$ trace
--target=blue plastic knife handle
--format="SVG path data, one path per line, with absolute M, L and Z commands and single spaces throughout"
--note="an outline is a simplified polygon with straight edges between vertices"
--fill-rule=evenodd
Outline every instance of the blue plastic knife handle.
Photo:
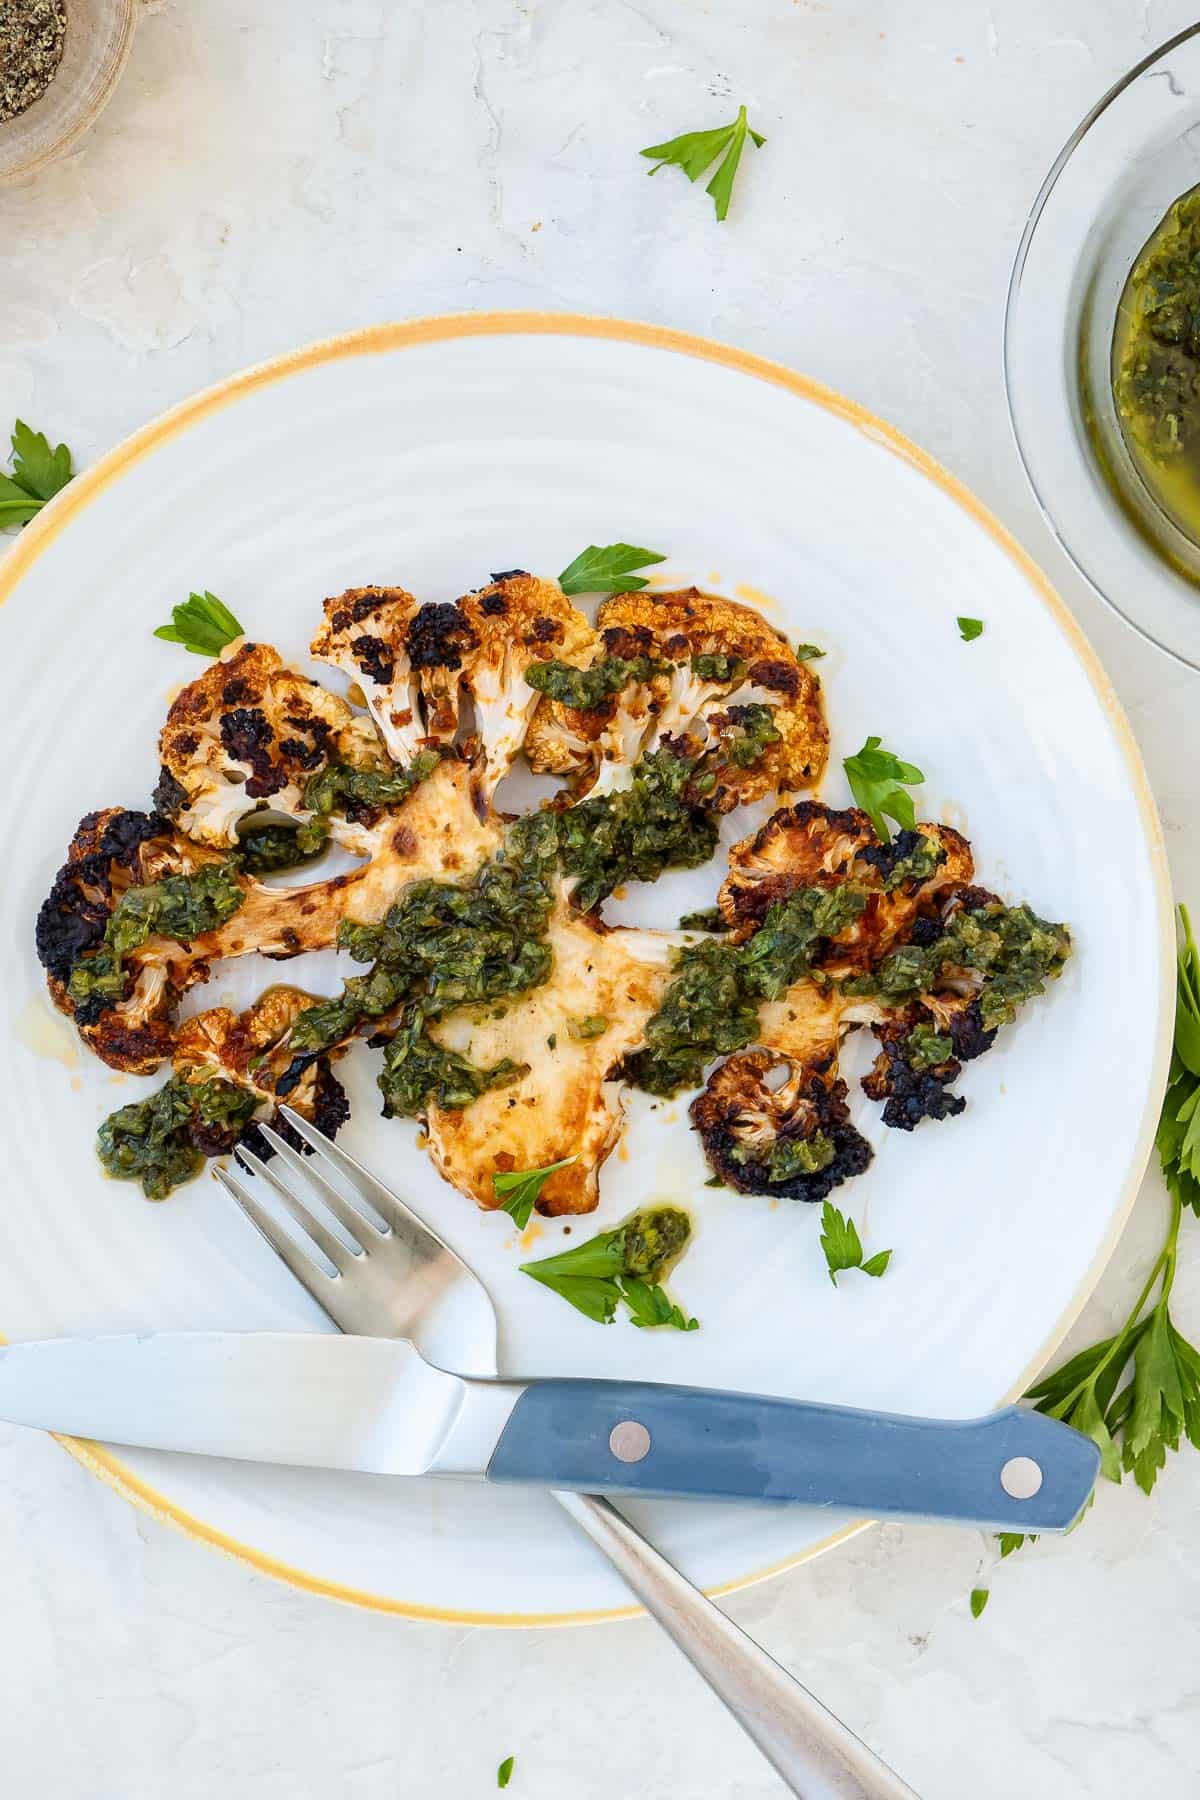
M 1060 1422 L 1014 1406 L 977 1420 L 942 1421 L 707 1389 L 600 1380 L 549 1379 L 532 1382 L 520 1395 L 485 1470 L 490 1481 L 667 1497 L 744 1500 L 846 1508 L 871 1514 L 937 1518 L 1014 1531 L 1063 1531 L 1075 1520 L 1090 1495 L 1099 1467 L 1099 1451 L 1090 1439 Z

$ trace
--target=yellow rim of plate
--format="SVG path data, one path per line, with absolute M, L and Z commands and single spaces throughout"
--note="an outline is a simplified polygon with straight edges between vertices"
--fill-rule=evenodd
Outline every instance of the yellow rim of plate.
M 1175 1001 L 1175 926 L 1169 874 L 1161 827 L 1137 743 L 1101 662 L 1043 572 L 983 504 L 929 455 L 868 410 L 823 385 L 770 360 L 675 329 L 619 319 L 562 313 L 520 311 L 439 316 L 385 324 L 326 339 L 240 372 L 185 400 L 136 432 L 76 478 L 27 525 L 0 565 L 0 605 L 10 597 L 22 577 L 77 514 L 134 464 L 186 429 L 250 393 L 319 364 L 463 338 L 520 335 L 575 336 L 625 342 L 698 358 L 778 386 L 850 423 L 938 486 L 981 527 L 1016 565 L 1057 620 L 1097 694 L 1128 767 L 1150 850 L 1159 910 L 1160 987 L 1158 1045 L 1138 1141 L 1109 1232 L 1048 1339 L 998 1404 L 1019 1397 L 1071 1329 L 1111 1255 L 1132 1209 L 1151 1150 L 1169 1060 Z M 96 1443 L 60 1436 L 58 1441 L 85 1467 L 137 1507 L 265 1573 L 305 1591 L 416 1620 L 508 1627 L 532 1627 L 617 1621 L 641 1616 L 639 1607 L 540 1614 L 476 1612 L 430 1607 L 350 1588 L 289 1565 L 220 1532 L 144 1482 L 118 1456 Z M 707 1590 L 713 1597 L 728 1594 L 795 1567 L 866 1529 L 874 1521 L 863 1519 L 794 1555 Z

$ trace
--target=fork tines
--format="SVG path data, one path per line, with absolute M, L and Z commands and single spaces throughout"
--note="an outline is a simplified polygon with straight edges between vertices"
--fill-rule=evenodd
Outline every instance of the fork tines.
M 296 1277 L 310 1287 L 315 1274 L 330 1282 L 347 1273 L 357 1259 L 391 1233 L 398 1219 L 395 1198 L 365 1169 L 290 1107 L 280 1106 L 281 1115 L 312 1153 L 304 1157 L 267 1123 L 256 1127 L 275 1154 L 269 1163 L 244 1146 L 237 1149 L 237 1159 L 244 1169 L 269 1185 L 310 1242 L 304 1249 L 230 1169 L 217 1168 L 217 1178 Z M 302 1196 L 305 1188 L 315 1193 L 344 1232 L 349 1243 L 332 1231 Z M 350 1184 L 360 1204 L 351 1204 L 344 1192 L 327 1178 L 322 1165 L 333 1169 Z M 332 1275 L 311 1257 L 314 1245 L 334 1271 Z

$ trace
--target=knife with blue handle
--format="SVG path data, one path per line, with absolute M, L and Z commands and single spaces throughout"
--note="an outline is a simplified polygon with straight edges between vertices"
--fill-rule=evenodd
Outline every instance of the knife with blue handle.
M 838 1507 L 866 1513 L 935 1518 L 1012 1531 L 1065 1531 L 1085 1506 L 1098 1472 L 1100 1454 L 1091 1440 L 1058 1421 L 1013 1407 L 977 1420 L 940 1421 L 718 1390 L 610 1380 L 544 1379 L 522 1383 L 464 1378 L 435 1368 L 406 1340 L 300 1334 L 196 1332 L 59 1339 L 0 1347 L 0 1419 L 100 1441 L 264 1462 L 397 1474 L 466 1477 L 584 1491 Z

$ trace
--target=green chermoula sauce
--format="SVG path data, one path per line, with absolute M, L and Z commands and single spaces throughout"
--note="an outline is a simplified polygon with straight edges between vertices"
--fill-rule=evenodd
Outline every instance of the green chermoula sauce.
M 174 1075 L 164 1086 L 145 1099 L 120 1108 L 103 1121 L 98 1133 L 97 1152 L 107 1173 L 118 1180 L 139 1180 L 148 1200 L 163 1200 L 172 1189 L 196 1174 L 207 1156 L 230 1151 L 258 1107 L 257 1095 L 215 1076 L 195 1083 Z
M 1200 545 L 1200 190 L 1197 186 L 1175 202 L 1145 244 L 1129 276 L 1119 302 L 1113 338 L 1111 370 L 1114 405 L 1124 443 L 1140 479 L 1157 505 L 1185 536 Z
M 337 943 L 368 971 L 346 981 L 341 994 L 305 1009 L 292 1026 L 291 1045 L 298 1053 L 320 1053 L 370 1020 L 399 1015 L 378 1077 L 387 1115 L 418 1115 L 434 1099 L 444 1108 L 463 1108 L 487 1089 L 513 1081 L 522 1071 L 511 1060 L 483 1069 L 438 1045 L 426 1025 L 457 1007 L 489 1005 L 535 988 L 549 980 L 553 961 L 548 935 L 556 872 L 575 878 L 573 905 L 589 913 L 623 880 L 655 880 L 666 868 L 698 866 L 716 847 L 717 825 L 705 808 L 704 757 L 681 757 L 666 750 L 647 754 L 635 767 L 628 788 L 584 800 L 562 812 L 544 810 L 526 815 L 508 828 L 502 848 L 464 885 L 429 879 L 408 885 L 380 923 L 342 922 Z M 609 1019 L 596 1014 L 568 1022 L 573 1038 L 597 1038 L 609 1029 Z M 373 804 L 393 798 L 345 787 L 350 775 L 335 770 L 339 791 Z M 764 742 L 762 723 L 746 720 L 743 736 Z
M 757 934 L 737 946 L 717 938 L 677 951 L 671 980 L 658 1011 L 646 1025 L 645 1047 L 626 1059 L 625 1074 L 634 1085 L 664 1097 L 700 1084 L 706 1064 L 754 1042 L 762 1002 L 780 998 L 790 985 L 812 970 L 816 955 L 865 909 L 870 893 L 853 882 L 830 888 L 802 888 L 770 908 Z M 842 981 L 841 991 L 903 1004 L 935 990 L 947 971 L 968 970 L 978 974 L 977 1001 L 982 1028 L 990 1032 L 1011 1021 L 1025 1001 L 1043 992 L 1047 981 L 1057 978 L 1072 950 L 1067 927 L 1042 920 L 1027 906 L 996 904 L 959 913 L 932 945 L 902 944 L 869 973 Z M 905 1045 L 918 1068 L 935 1067 L 951 1055 L 951 1041 L 919 1025 Z M 782 1180 L 799 1171 L 814 1172 L 825 1163 L 778 1165 L 773 1152 L 771 1180 Z M 814 1138 L 805 1151 L 777 1151 L 778 1156 L 825 1154 Z

